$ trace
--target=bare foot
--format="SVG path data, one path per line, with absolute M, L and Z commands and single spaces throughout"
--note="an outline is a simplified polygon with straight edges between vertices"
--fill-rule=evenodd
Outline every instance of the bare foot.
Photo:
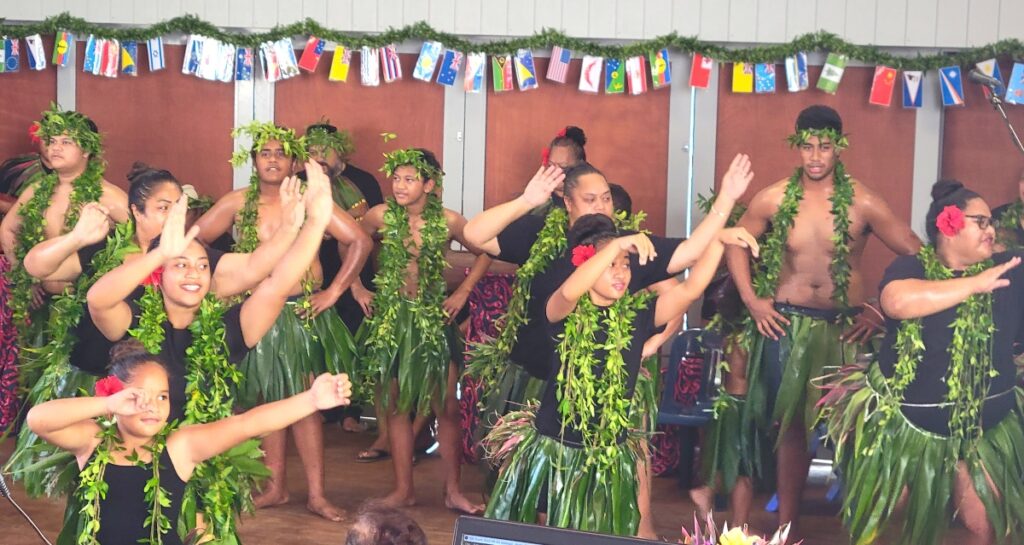
M 272 507 L 288 503 L 289 499 L 289 495 L 287 491 L 279 488 L 270 488 L 253 498 L 255 508 L 259 509 L 267 507 Z
M 650 540 L 658 541 L 660 540 L 658 535 L 652 524 L 646 523 L 641 522 L 637 533 L 637 537 Z
M 396 491 L 374 502 L 376 504 L 386 507 L 398 508 L 403 507 L 410 507 L 416 505 L 416 500 L 414 495 L 410 493 L 403 493 Z
M 696 509 L 696 515 L 700 521 L 706 520 L 707 516 L 712 510 L 714 506 L 714 491 L 711 487 L 705 486 L 689 489 L 689 498 L 694 502 Z
M 346 511 L 330 503 L 327 499 L 322 497 L 316 498 L 310 497 L 307 503 L 307 509 L 313 513 L 318 515 L 325 519 L 337 522 L 343 521 L 348 515 Z
M 459 511 L 471 515 L 481 515 L 485 510 L 486 506 L 483 504 L 472 503 L 460 490 L 454 492 L 450 492 L 445 495 L 445 504 L 448 509 Z

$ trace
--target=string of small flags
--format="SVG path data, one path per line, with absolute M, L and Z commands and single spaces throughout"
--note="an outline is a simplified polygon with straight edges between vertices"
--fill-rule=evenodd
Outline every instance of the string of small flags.
M 276 82 L 316 71 L 328 47 L 328 41 L 311 35 L 298 56 L 290 38 L 265 42 L 256 47 L 239 47 L 208 36 L 188 35 L 181 73 L 212 81 L 228 82 L 253 80 L 257 61 L 267 82 Z M 670 86 L 672 79 L 670 56 L 667 47 L 640 57 L 612 58 L 583 55 L 578 90 L 587 93 L 638 95 Z M 465 92 L 483 93 L 487 80 L 487 56 L 483 53 L 449 50 L 436 40 L 423 42 L 412 75 L 414 79 L 451 87 L 457 84 L 460 71 Z M 98 77 L 138 76 L 141 43 L 87 36 L 81 69 Z M 538 89 L 540 81 L 532 49 L 519 49 L 513 53 L 490 56 L 491 82 L 495 93 Z M 898 79 L 902 84 L 902 105 L 906 108 L 922 108 L 924 71 L 876 66 L 868 101 L 873 105 L 890 107 Z M 403 79 L 403 72 L 395 43 L 384 47 L 360 47 L 359 83 L 373 87 Z M 28 70 L 44 70 L 47 66 L 42 37 L 37 34 L 24 37 L 26 47 L 22 51 L 19 39 L 3 37 L 0 52 L 0 73 L 20 71 L 23 55 Z M 776 92 L 776 63 L 732 63 L 732 93 L 770 94 Z M 937 70 L 943 106 L 965 105 L 962 67 L 948 65 Z M 810 89 L 807 54 L 801 52 L 783 59 L 787 91 L 800 92 Z M 836 94 L 849 59 L 844 55 L 829 53 L 815 87 L 824 93 Z M 354 49 L 340 44 L 334 45 L 328 73 L 329 82 L 348 82 Z M 566 85 L 573 51 L 554 45 L 544 79 Z M 1024 63 L 1014 63 L 1009 82 L 995 89 L 1010 104 L 1024 104 Z M 700 89 L 709 88 L 715 60 L 694 52 L 688 85 Z M 55 35 L 52 65 L 67 67 L 76 37 L 63 30 Z M 166 69 L 163 40 L 159 37 L 145 41 L 149 71 Z M 995 58 L 976 63 L 979 72 L 1004 82 L 999 66 Z

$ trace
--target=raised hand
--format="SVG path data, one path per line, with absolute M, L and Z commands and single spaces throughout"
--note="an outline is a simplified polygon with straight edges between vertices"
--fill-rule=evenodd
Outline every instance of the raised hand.
M 183 254 L 191 242 L 195 239 L 199 232 L 199 226 L 193 226 L 186 234 L 185 227 L 188 205 L 188 195 L 182 194 L 178 201 L 172 206 L 164 225 L 160 237 L 160 243 L 157 250 L 165 260 L 172 259 Z
M 142 413 L 148 411 L 152 407 L 153 401 L 150 395 L 143 389 L 131 387 L 127 387 L 122 390 L 106 398 L 106 405 L 108 414 L 119 416 L 130 416 Z
M 80 246 L 84 246 L 97 243 L 103 240 L 106 236 L 112 224 L 109 215 L 108 209 L 102 205 L 96 202 L 92 202 L 85 205 L 81 208 L 80 216 L 71 233 L 72 236 Z
M 334 205 L 331 195 L 330 180 L 319 163 L 309 160 L 306 164 L 307 184 L 304 196 L 305 204 L 305 213 L 310 221 L 321 222 L 325 225 L 330 219 Z
M 547 167 L 541 166 L 529 182 L 524 190 L 522 197 L 531 207 L 535 207 L 545 204 L 549 199 L 554 190 L 558 188 L 564 180 L 565 175 L 560 167 L 552 165 Z
M 641 232 L 636 234 L 620 237 L 616 239 L 620 249 L 625 250 L 637 255 L 640 265 L 646 265 L 648 261 L 657 256 L 654 246 L 648 237 Z
M 317 410 L 325 410 L 350 403 L 352 389 L 352 385 L 348 375 L 343 373 L 335 375 L 324 373 L 317 377 L 308 391 Z
M 722 229 L 719 235 L 719 240 L 724 244 L 729 245 L 733 245 L 749 249 L 754 258 L 758 257 L 759 253 L 759 246 L 756 240 L 745 228 L 739 227 Z
M 1006 272 L 1018 266 L 1021 262 L 1021 257 L 1015 257 L 1002 264 L 993 266 L 980 273 L 974 277 L 976 283 L 973 292 L 976 294 L 985 293 L 989 293 L 997 289 L 1003 288 L 1010 285 L 1010 279 L 1000 278 Z
M 754 174 L 751 169 L 751 162 L 749 157 L 745 154 L 737 154 L 732 161 L 727 171 L 723 177 L 719 194 L 727 197 L 734 201 L 739 200 L 745 192 L 753 178 Z
M 295 176 L 289 176 L 283 182 L 280 188 L 280 199 L 282 210 L 282 226 L 300 227 L 305 218 L 305 206 L 301 188 L 301 181 Z

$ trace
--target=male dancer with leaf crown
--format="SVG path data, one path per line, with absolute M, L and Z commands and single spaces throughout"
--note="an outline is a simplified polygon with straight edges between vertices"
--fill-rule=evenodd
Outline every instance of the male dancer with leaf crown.
M 282 399 L 305 389 L 312 378 L 325 371 L 338 372 L 343 368 L 350 371 L 356 347 L 350 333 L 334 312 L 324 313 L 351 284 L 368 257 L 373 242 L 350 216 L 336 206 L 326 232 L 336 240 L 346 257 L 338 274 L 330 285 L 321 288 L 322 272 L 319 260 L 315 260 L 306 278 L 292 290 L 292 301 L 279 316 L 274 326 L 239 366 L 244 376 L 238 400 L 243 406 Z M 304 140 L 295 136 L 295 131 L 266 123 L 257 122 L 236 130 L 234 135 L 245 133 L 253 138 L 251 150 L 241 150 L 233 156 L 232 163 L 239 167 L 250 155 L 253 162 L 253 173 L 249 187 L 224 195 L 196 224 L 200 229 L 199 238 L 209 243 L 234 228 L 236 251 L 250 251 L 273 235 L 281 221 L 280 187 L 286 177 L 292 174 L 295 160 L 304 160 L 307 155 Z M 324 494 L 323 443 L 320 415 L 312 415 L 291 427 L 305 469 L 309 492 L 307 509 L 329 520 L 340 521 L 345 517 L 344 511 L 330 503 Z M 265 461 L 272 474 L 266 489 L 254 500 L 257 507 L 280 505 L 289 500 L 285 478 L 285 431 L 279 431 L 264 439 Z
M 733 401 L 729 409 L 722 408 L 710 431 L 703 457 L 707 483 L 712 486 L 720 473 L 726 487 L 751 485 L 748 479 L 737 480 L 737 476 L 758 477 L 757 433 L 777 433 L 777 477 L 780 521 L 797 523 L 799 504 L 809 467 L 808 434 L 817 421 L 816 404 L 822 393 L 810 382 L 823 376 L 823 367 L 853 362 L 857 343 L 865 342 L 880 330 L 882 322 L 877 307 L 867 302 L 859 264 L 870 232 L 898 255 L 914 254 L 921 244 L 908 225 L 898 220 L 883 199 L 868 187 L 848 175 L 838 155 L 848 145 L 839 114 L 828 106 L 816 105 L 801 111 L 789 143 L 800 151 L 801 165 L 790 178 L 774 183 L 756 194 L 737 224 L 762 240 L 760 261 L 752 265 L 748 250 L 731 246 L 726 249 L 727 264 L 749 314 L 742 343 L 747 350 L 746 381 L 749 387 L 745 401 L 740 397 L 722 396 Z M 751 497 L 749 493 L 733 508 L 734 524 L 744 522 Z M 710 487 L 694 494 L 699 507 L 710 508 Z M 739 448 L 744 453 L 738 457 L 725 455 L 724 450 Z M 742 370 L 734 369 L 735 379 L 743 376 Z M 741 429 L 725 429 L 727 422 Z

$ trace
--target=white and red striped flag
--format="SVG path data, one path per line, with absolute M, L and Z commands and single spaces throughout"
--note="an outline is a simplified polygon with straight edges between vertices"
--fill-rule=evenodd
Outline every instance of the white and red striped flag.
M 546 78 L 559 83 L 566 83 L 567 74 L 572 55 L 571 50 L 565 49 L 558 46 L 553 46 Z

